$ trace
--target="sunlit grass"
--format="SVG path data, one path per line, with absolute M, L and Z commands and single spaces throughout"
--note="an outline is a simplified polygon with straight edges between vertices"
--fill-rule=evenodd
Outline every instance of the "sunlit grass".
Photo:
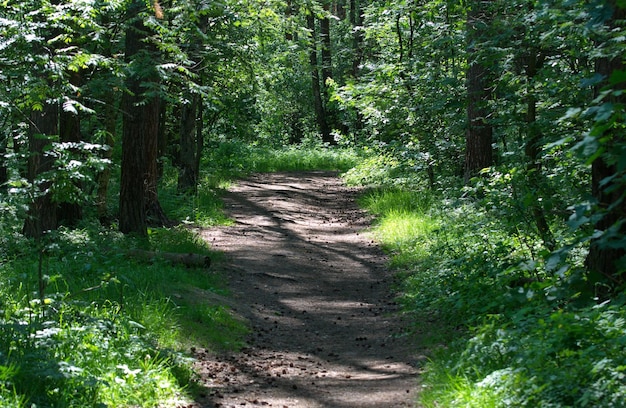
M 372 232 L 382 245 L 392 256 L 391 264 L 395 267 L 409 266 L 428 253 L 431 233 L 436 230 L 439 224 L 438 220 L 429 214 L 429 209 L 433 198 L 427 194 L 418 194 L 414 192 L 394 188 L 392 189 L 370 190 L 359 199 L 361 205 L 376 216 L 376 220 Z
M 476 383 L 466 377 L 453 374 L 450 369 L 437 363 L 430 362 L 427 367 L 424 377 L 424 383 L 429 384 L 420 390 L 420 405 L 426 408 L 496 408 L 502 406 L 502 397 L 495 392 L 494 390 Z
M 295 146 L 278 149 L 257 148 L 252 151 L 249 159 L 251 164 L 250 169 L 257 172 L 296 171 L 323 170 L 346 171 L 356 165 L 360 159 L 359 153 L 355 149 L 341 148 L 328 148 Z

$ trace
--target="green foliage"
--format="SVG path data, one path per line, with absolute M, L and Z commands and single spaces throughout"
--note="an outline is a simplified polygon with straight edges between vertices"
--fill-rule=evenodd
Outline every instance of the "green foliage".
M 189 338 L 216 349 L 237 347 L 246 331 L 243 324 L 221 306 L 210 306 L 214 300 L 205 293 L 224 293 L 219 275 L 167 264 L 164 260 L 147 263 L 128 259 L 125 249 L 146 244 L 91 225 L 79 230 L 62 229 L 46 236 L 45 252 L 24 240 L 20 246 L 4 248 L 3 262 L 0 268 L 0 290 L 2 297 L 0 343 L 0 396 L 11 406 L 66 406 L 70 407 L 123 406 L 176 406 L 189 398 L 189 360 L 181 351 L 189 346 Z M 212 254 L 204 241 L 187 228 L 151 231 L 147 247 L 156 250 Z M 197 317 L 192 314 L 199 297 L 205 302 L 203 322 L 207 327 L 206 331 L 196 330 Z
M 552 253 L 546 249 L 529 216 L 528 203 L 518 194 L 528 184 L 513 171 L 506 176 L 495 171 L 487 172 L 460 196 L 446 193 L 398 188 L 396 182 L 389 180 L 377 189 L 370 189 L 359 202 L 377 216 L 373 233 L 392 256 L 391 265 L 397 269 L 400 278 L 401 302 L 415 320 L 415 334 L 430 351 L 431 360 L 426 363 L 420 402 L 427 407 L 444 406 L 502 407 L 513 406 L 544 407 L 571 406 L 623 406 L 624 396 L 623 382 L 626 350 L 623 295 L 599 305 L 595 297 L 602 284 L 584 269 L 586 250 L 580 236 L 590 233 L 577 229 L 582 224 L 571 217 L 568 228 L 560 212 L 567 213 L 562 201 L 575 202 L 582 196 L 554 183 L 549 191 L 553 198 L 551 226 L 562 249 Z M 361 168 L 361 174 L 376 174 L 387 169 L 388 159 L 371 160 Z M 587 213 L 581 206 L 579 217 Z

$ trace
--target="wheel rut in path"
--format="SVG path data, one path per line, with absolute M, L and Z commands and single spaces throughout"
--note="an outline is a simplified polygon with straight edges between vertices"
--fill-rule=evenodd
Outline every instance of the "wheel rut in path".
M 392 275 L 385 267 L 386 258 L 365 232 L 371 220 L 354 202 L 358 190 L 345 187 L 335 173 L 324 172 L 256 174 L 238 183 L 225 197 L 226 208 L 236 225 L 203 230 L 203 236 L 215 249 L 226 252 L 228 277 L 235 311 L 248 320 L 252 330 L 247 347 L 239 352 L 216 354 L 195 348 L 196 368 L 207 391 L 197 407 L 287 407 L 291 408 L 410 407 L 414 405 L 417 382 L 412 346 L 402 332 L 402 328 L 391 290 Z

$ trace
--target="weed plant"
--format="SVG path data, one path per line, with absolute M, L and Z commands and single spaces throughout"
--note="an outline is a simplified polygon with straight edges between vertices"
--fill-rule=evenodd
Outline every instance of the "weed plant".
M 405 187 L 403 183 L 385 181 L 389 159 L 371 159 L 361 163 L 357 170 L 347 172 L 347 177 L 365 181 L 378 181 L 377 187 L 368 189 L 360 203 L 377 217 L 373 233 L 392 256 L 391 264 L 397 269 L 402 293 L 401 299 L 406 311 L 415 318 L 415 333 L 429 350 L 430 361 L 426 364 L 420 403 L 428 407 L 626 407 L 626 298 L 622 295 L 600 304 L 595 298 L 593 278 L 583 273 L 584 250 L 576 244 L 577 237 L 557 217 L 552 220 L 557 242 L 571 242 L 567 251 L 546 252 L 539 236 L 528 223 L 516 226 L 523 219 L 524 203 L 504 195 L 503 179 L 493 178 L 482 186 L 478 195 L 468 190 L 462 197 Z M 497 211 L 503 198 L 509 207 L 519 212 L 517 220 L 505 218 Z M 370 178 L 367 167 L 372 165 Z

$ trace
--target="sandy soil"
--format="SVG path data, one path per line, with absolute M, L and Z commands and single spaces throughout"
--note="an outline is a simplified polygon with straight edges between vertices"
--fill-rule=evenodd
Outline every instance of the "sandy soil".
M 240 352 L 216 355 L 202 349 L 195 349 L 196 368 L 207 390 L 198 407 L 288 407 L 292 408 L 413 407 L 418 386 L 418 378 L 413 347 L 407 337 L 402 335 L 402 323 L 392 295 L 392 274 L 385 268 L 386 258 L 366 232 L 371 220 L 353 202 L 358 190 L 345 187 L 333 172 L 254 174 L 233 188 L 225 198 L 227 211 L 237 221 L 235 226 L 205 230 L 203 234 L 215 249 L 226 252 L 228 273 L 236 312 L 248 320 L 252 330 L 247 347 Z

